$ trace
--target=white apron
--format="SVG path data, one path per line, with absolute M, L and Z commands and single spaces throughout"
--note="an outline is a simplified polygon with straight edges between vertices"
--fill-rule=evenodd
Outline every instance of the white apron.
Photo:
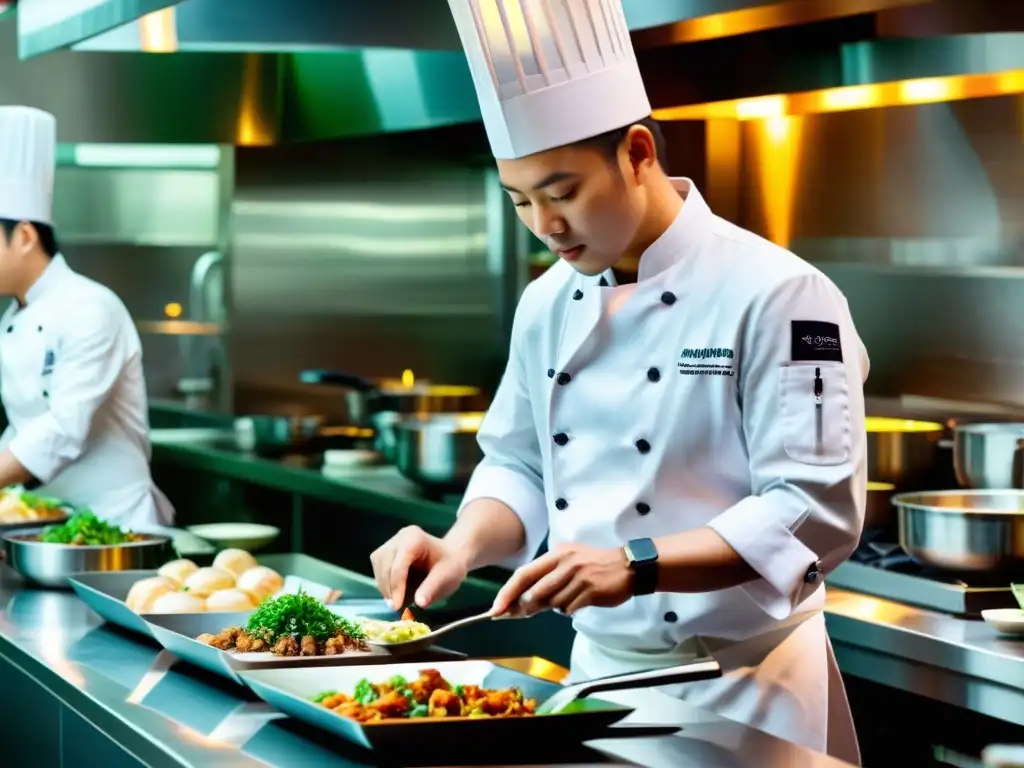
M 723 676 L 717 679 L 638 690 L 603 693 L 599 695 L 637 709 L 636 723 L 670 724 L 671 715 L 659 717 L 658 699 L 665 695 L 751 726 L 782 739 L 860 766 L 859 746 L 842 680 L 825 628 L 824 615 L 818 611 L 791 619 L 783 628 L 736 644 L 708 638 L 693 639 L 666 653 L 636 653 L 605 647 L 579 632 L 572 648 L 570 682 L 574 682 L 684 663 L 709 652 L 722 666 Z

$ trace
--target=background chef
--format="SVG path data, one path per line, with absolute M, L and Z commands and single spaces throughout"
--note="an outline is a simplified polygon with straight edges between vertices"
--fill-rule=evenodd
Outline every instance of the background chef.
M 9 424 L 0 439 L 0 488 L 17 483 L 42 484 L 41 492 L 90 509 L 110 522 L 138 530 L 171 523 L 173 508 L 152 482 L 149 466 L 148 414 L 140 339 L 124 304 L 107 288 L 75 273 L 58 251 L 52 220 L 52 197 L 56 158 L 56 125 L 54 116 L 31 107 L 0 107 L 0 293 L 14 298 L 0 322 L 0 394 Z
M 823 274 L 790 253 L 713 215 L 691 181 L 666 177 L 657 159 L 659 139 L 618 2 L 602 3 L 606 15 L 588 15 L 580 2 L 549 0 L 550 15 L 521 2 L 519 33 L 479 0 L 449 0 L 471 68 L 499 176 L 525 224 L 563 258 L 526 289 L 516 312 L 508 367 L 478 437 L 485 457 L 473 475 L 456 522 L 443 541 L 407 528 L 371 556 L 378 584 L 395 605 L 403 603 L 410 565 L 430 572 L 414 596 L 422 606 L 452 591 L 470 569 L 501 562 L 520 566 L 494 603 L 498 613 L 520 597 L 531 608 L 553 607 L 572 615 L 577 634 L 572 655 L 572 676 L 586 678 L 675 664 L 708 646 L 727 672 L 717 680 L 630 694 L 649 716 L 665 693 L 851 762 L 860 762 L 849 707 L 824 626 L 822 576 L 849 556 L 860 537 L 866 489 L 863 383 L 869 365 L 842 294 Z M 551 551 L 533 559 L 547 533 Z M 633 264 L 636 282 L 619 282 Z

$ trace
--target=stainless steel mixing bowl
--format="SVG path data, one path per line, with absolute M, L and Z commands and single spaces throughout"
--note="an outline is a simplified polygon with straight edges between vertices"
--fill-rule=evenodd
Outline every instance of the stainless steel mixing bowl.
M 148 570 L 157 568 L 175 556 L 169 537 L 141 533 L 143 540 L 124 544 L 101 546 L 76 546 L 41 542 L 36 539 L 44 528 L 23 530 L 3 536 L 7 564 L 35 585 L 56 588 L 69 588 L 68 577 L 76 573 L 100 571 Z

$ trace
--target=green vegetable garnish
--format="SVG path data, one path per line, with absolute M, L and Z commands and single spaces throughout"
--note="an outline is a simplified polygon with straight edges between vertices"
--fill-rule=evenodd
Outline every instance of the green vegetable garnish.
M 360 639 L 364 636 L 358 625 L 332 612 L 317 599 L 306 594 L 300 590 L 297 594 L 287 594 L 274 599 L 264 601 L 250 617 L 246 625 L 246 632 L 255 637 L 259 637 L 272 644 L 281 636 L 311 637 L 319 643 L 342 633 L 354 639 Z
M 376 700 L 378 695 L 371 682 L 367 679 L 363 677 L 356 685 L 354 693 L 354 698 L 361 704 L 365 706 Z
M 427 705 L 423 704 L 418 704 L 413 707 L 410 711 L 408 715 L 409 718 L 425 717 L 429 714 L 429 710 Z
M 391 688 L 395 689 L 399 689 L 404 688 L 408 685 L 408 681 L 404 677 L 400 675 L 396 675 L 389 679 L 387 683 Z
M 71 517 L 63 524 L 46 527 L 40 537 L 41 542 L 87 546 L 115 545 L 127 543 L 132 540 L 132 533 L 100 520 L 91 510 L 82 510 Z
M 326 691 L 319 694 L 312 700 L 316 703 L 321 703 L 329 697 L 337 695 L 338 691 Z

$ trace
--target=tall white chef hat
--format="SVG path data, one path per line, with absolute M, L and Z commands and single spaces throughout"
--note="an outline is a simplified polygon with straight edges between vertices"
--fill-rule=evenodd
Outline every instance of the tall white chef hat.
M 53 115 L 34 108 L 19 106 L 0 106 L 0 218 L 52 225 L 52 201 L 56 156 L 56 121 Z
M 590 138 L 648 117 L 652 112 L 635 57 L 620 0 L 448 0 L 470 67 L 492 152 L 497 159 L 514 159 Z

